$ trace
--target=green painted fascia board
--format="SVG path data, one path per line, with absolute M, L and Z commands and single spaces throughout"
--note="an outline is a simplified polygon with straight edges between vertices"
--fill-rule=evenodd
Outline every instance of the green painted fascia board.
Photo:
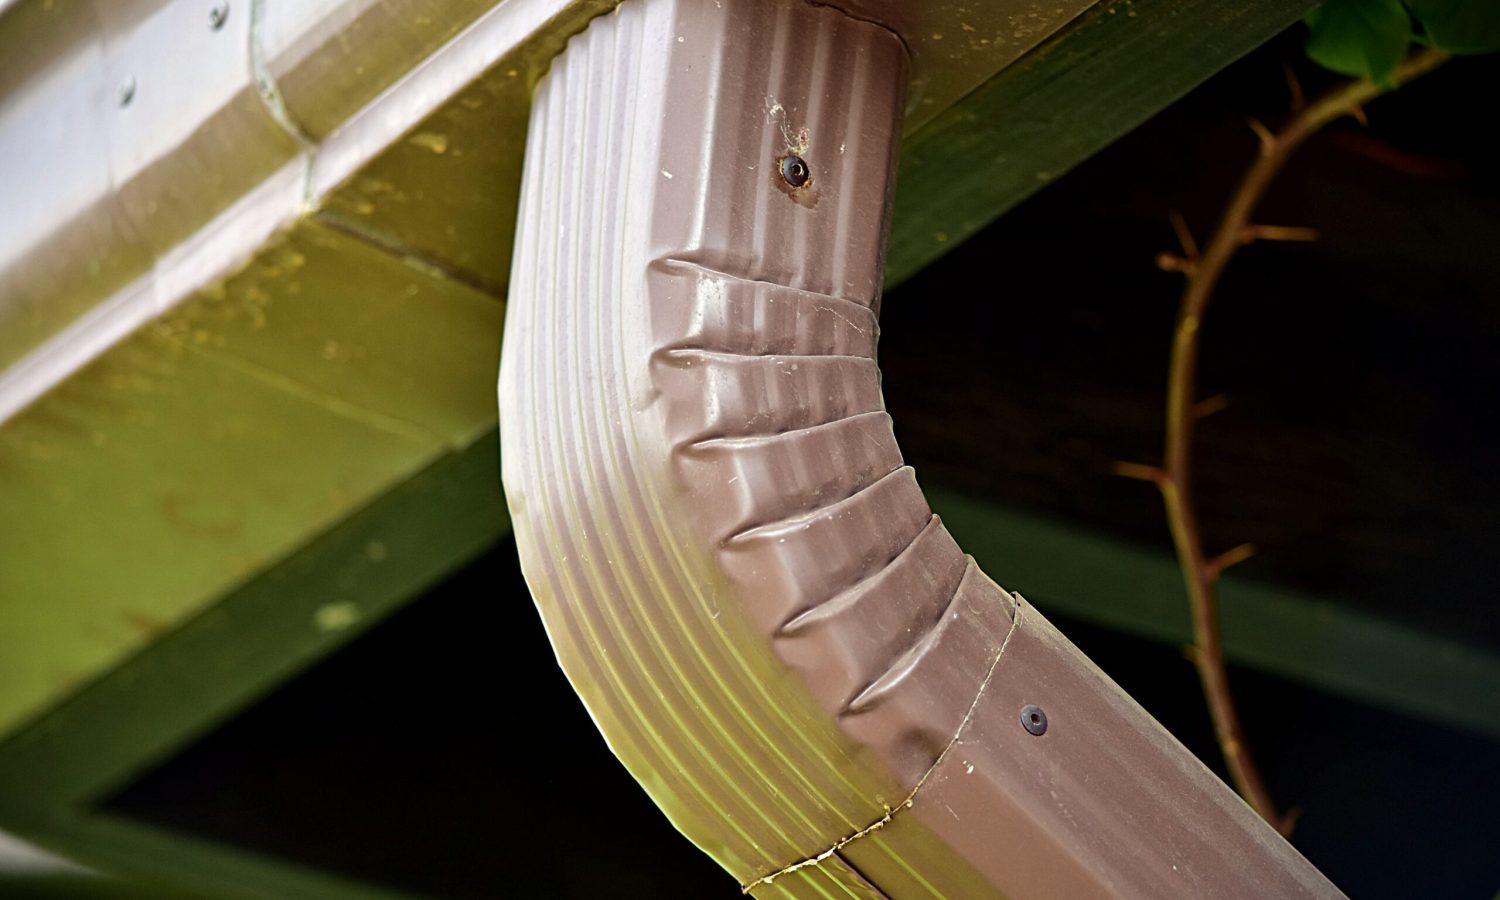
M 397 485 L 72 696 L 0 745 L 0 827 L 84 808 L 264 694 L 500 540 L 510 529 L 499 485 L 498 440 L 493 429 L 461 450 L 439 454 L 416 476 Z
M 1385 709 L 1500 739 L 1500 705 L 1474 700 L 1500 695 L 1500 657 L 1459 642 L 1359 612 L 1337 602 L 1230 576 L 1221 581 L 1219 600 L 1225 653 L 1229 661 Z M 1004 586 L 1020 592 L 1042 609 L 1156 641 L 1184 645 L 1191 641 L 1191 624 L 1178 564 L 1167 553 L 1138 547 L 1029 514 L 1006 509 L 942 488 L 928 491 L 929 500 L 960 543 Z
M 1293 24 L 1318 3 L 1311 0 L 1105 0 L 904 140 L 896 185 L 891 237 L 887 252 L 886 289 L 892 289 L 1028 197 L 1151 117 L 1218 71 Z

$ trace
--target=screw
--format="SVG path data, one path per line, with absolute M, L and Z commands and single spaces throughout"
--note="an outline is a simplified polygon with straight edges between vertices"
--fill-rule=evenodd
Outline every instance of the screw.
M 136 81 L 134 76 L 126 76 L 120 83 L 117 88 L 117 102 L 120 107 L 127 107 L 132 101 L 136 91 Z
M 221 29 L 227 20 L 229 13 L 229 5 L 226 1 L 214 5 L 211 9 L 209 15 L 209 21 L 212 29 L 216 31 Z
M 798 156 L 790 154 L 779 159 L 780 174 L 785 182 L 795 189 L 807 183 L 810 177 L 810 170 L 806 162 Z
M 1047 716 L 1041 708 L 1035 705 L 1025 705 L 1020 712 L 1020 719 L 1023 726 L 1029 733 L 1035 736 L 1041 736 L 1046 732 L 1048 725 Z

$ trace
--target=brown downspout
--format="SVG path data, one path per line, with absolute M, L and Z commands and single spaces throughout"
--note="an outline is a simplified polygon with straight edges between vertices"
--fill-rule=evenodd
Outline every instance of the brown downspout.
M 562 665 L 613 749 L 675 824 L 757 896 L 1271 898 L 1342 896 L 1317 871 L 1025 602 L 982 574 L 933 515 L 897 447 L 882 400 L 875 354 L 883 246 L 907 68 L 901 41 L 885 28 L 803 0 L 628 0 L 573 40 L 538 89 L 529 139 L 500 383 L 504 478 L 524 570 Z

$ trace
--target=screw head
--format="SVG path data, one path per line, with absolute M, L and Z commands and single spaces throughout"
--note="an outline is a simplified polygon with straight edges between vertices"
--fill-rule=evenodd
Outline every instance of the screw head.
M 136 81 L 134 76 L 127 76 L 118 84 L 116 94 L 117 102 L 120 107 L 127 107 L 132 101 L 136 91 Z
M 209 21 L 212 29 L 216 31 L 221 29 L 227 20 L 229 13 L 229 4 L 226 2 L 216 3 L 210 10 L 209 15 Z
M 1041 736 L 1046 732 L 1048 725 L 1047 716 L 1041 708 L 1035 705 L 1028 704 L 1020 710 L 1020 721 L 1024 728 L 1031 734 L 1035 736 Z
M 811 173 L 808 164 L 800 157 L 792 154 L 788 154 L 780 159 L 778 163 L 781 176 L 786 183 L 795 189 L 804 185 L 809 181 Z

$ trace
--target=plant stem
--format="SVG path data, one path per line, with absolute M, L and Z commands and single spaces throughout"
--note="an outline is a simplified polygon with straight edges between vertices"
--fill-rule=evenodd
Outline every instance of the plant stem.
M 1191 606 L 1194 640 L 1191 655 L 1200 679 L 1223 756 L 1236 789 L 1263 818 L 1285 833 L 1290 823 L 1282 819 L 1247 748 L 1227 679 L 1217 609 L 1216 584 L 1221 570 L 1249 554 L 1249 548 L 1237 548 L 1218 558 L 1209 558 L 1204 551 L 1192 485 L 1193 434 L 1197 417 L 1194 398 L 1201 321 L 1222 273 L 1238 249 L 1251 240 L 1289 236 L 1273 229 L 1253 228 L 1249 221 L 1263 194 L 1295 150 L 1322 127 L 1345 115 L 1358 115 L 1361 105 L 1443 63 L 1446 54 L 1426 49 L 1403 61 L 1387 87 L 1366 80 L 1344 83 L 1301 109 L 1276 134 L 1261 130 L 1261 153 L 1242 177 L 1205 249 L 1200 255 L 1190 240 L 1183 242 L 1187 258 L 1178 266 L 1186 276 L 1175 332 L 1168 385 L 1165 463 L 1153 476 L 1161 492 Z

